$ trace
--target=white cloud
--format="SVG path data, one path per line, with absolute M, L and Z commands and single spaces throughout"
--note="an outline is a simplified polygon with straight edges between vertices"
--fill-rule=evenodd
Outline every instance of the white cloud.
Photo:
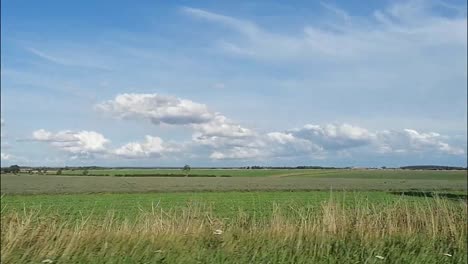
M 3 127 L 5 126 L 5 122 L 3 118 L 0 119 L 1 120 L 0 123 L 1 124 L 0 127 L 0 138 L 2 138 L 2 140 L 5 136 L 5 132 L 4 134 Z
M 160 157 L 167 153 L 171 153 L 180 151 L 180 146 L 176 146 L 175 144 L 170 144 L 166 143 L 159 137 L 155 137 L 147 135 L 144 142 L 141 143 L 137 142 L 132 142 L 125 145 L 112 151 L 112 153 L 118 156 L 126 158 L 139 158 L 156 157 Z
M 346 124 L 336 125 L 338 124 L 330 124 L 323 126 L 307 124 L 303 128 L 291 130 L 291 133 L 296 137 L 308 140 L 326 149 L 335 150 L 356 147 L 362 146 L 370 143 L 375 136 L 367 130 L 363 128 Z
M 228 119 L 224 116 L 219 114 L 215 114 L 213 118 L 210 122 L 199 124 L 194 125 L 195 130 L 202 134 L 204 138 L 205 137 L 226 137 L 231 138 L 251 136 L 253 133 L 251 130 L 234 123 Z
M 33 132 L 33 139 L 40 141 L 49 141 L 53 138 L 53 134 L 50 132 L 43 129 L 40 129 Z
M 379 152 L 386 153 L 393 152 L 398 153 L 417 152 L 426 153 L 437 152 L 452 155 L 461 155 L 465 154 L 465 150 L 463 148 L 451 145 L 444 140 L 447 139 L 438 133 L 432 132 L 422 133 L 412 129 L 405 129 L 402 131 L 381 131 L 377 133 L 377 139 L 376 143 Z
M 453 146 L 446 142 L 437 133 L 419 133 L 414 130 L 406 130 L 397 132 L 381 131 L 371 131 L 361 127 L 348 124 L 336 124 L 318 125 L 308 124 L 301 128 L 288 130 L 281 132 L 259 133 L 235 123 L 230 120 L 222 114 L 210 111 L 206 105 L 175 97 L 156 94 L 121 94 L 110 100 L 97 105 L 97 108 L 121 118 L 138 118 L 150 120 L 153 124 L 184 125 L 193 128 L 192 142 L 188 144 L 192 150 L 198 151 L 200 146 L 211 152 L 210 158 L 215 160 L 224 159 L 254 159 L 303 156 L 308 156 L 312 158 L 322 158 L 328 155 L 348 152 L 356 148 L 366 147 L 366 151 L 381 153 L 420 152 L 429 151 L 437 151 L 441 153 L 459 155 L 464 154 L 464 150 Z M 158 137 L 147 136 L 145 142 L 141 143 L 135 142 L 129 143 L 113 151 L 115 155 L 128 158 L 157 157 L 180 148 L 181 146 L 171 148 Z M 45 131 L 37 131 L 35 138 L 45 140 L 54 136 Z
M 193 102 L 189 100 L 180 99 L 175 97 L 156 94 L 119 94 L 114 99 L 99 104 L 95 107 L 105 112 L 108 112 L 122 118 L 143 118 L 148 119 L 155 124 L 185 125 L 205 123 L 213 119 L 214 114 L 209 111 L 205 105 Z
M 209 158 L 213 160 L 261 160 L 283 158 L 307 157 L 311 159 L 323 159 L 330 156 L 357 155 L 364 153 L 372 154 L 393 155 L 400 153 L 419 153 L 430 155 L 436 153 L 452 155 L 466 155 L 464 148 L 447 143 L 449 138 L 434 132 L 421 132 L 411 129 L 405 129 L 401 131 L 385 130 L 372 132 L 364 128 L 347 124 L 308 125 L 302 128 L 288 130 L 284 132 L 254 133 L 244 136 L 220 133 L 220 135 L 203 136 L 194 134 L 192 142 L 182 143 L 166 142 L 159 137 L 146 135 L 144 142 L 131 142 L 114 149 L 107 146 L 109 141 L 99 133 L 87 131 L 74 132 L 66 130 L 54 133 L 41 129 L 33 132 L 34 140 L 48 142 L 53 146 L 78 156 L 88 156 L 96 154 L 109 159 L 114 157 L 130 159 L 153 158 L 159 158 L 184 151 L 184 155 L 199 154 L 201 146 L 210 153 Z M 3 159 L 7 159 L 12 156 L 4 154 Z
M 99 157 L 108 159 L 117 158 L 133 159 L 154 157 L 155 158 L 164 156 L 165 154 L 179 152 L 184 148 L 183 144 L 171 143 L 165 142 L 159 137 L 146 135 L 144 142 L 130 142 L 117 148 L 113 148 L 109 145 L 110 141 L 101 134 L 93 131 L 76 131 L 65 130 L 55 133 L 41 129 L 33 132 L 33 140 L 43 142 L 47 142 L 52 146 L 71 154 L 70 158 L 75 160 L 90 157 L 94 155 L 99 155 Z
M 98 104 L 95 108 L 122 118 L 141 118 L 150 120 L 154 124 L 158 125 L 162 123 L 170 125 L 190 125 L 196 132 L 196 136 L 206 139 L 214 137 L 243 137 L 251 135 L 252 131 L 232 122 L 232 121 L 219 113 L 210 111 L 206 105 L 194 102 L 190 100 L 182 99 L 171 96 L 167 96 L 156 94 L 119 94 L 114 99 Z
M 321 126 L 308 124 L 299 129 L 292 129 L 285 132 L 271 132 L 264 135 L 258 135 L 235 141 L 218 141 L 211 146 L 216 150 L 209 156 L 213 159 L 258 159 L 292 157 L 307 156 L 313 159 L 322 159 L 328 156 L 345 155 L 364 153 L 385 154 L 389 155 L 401 153 L 422 153 L 430 156 L 436 153 L 455 155 L 465 155 L 464 148 L 454 146 L 445 141 L 449 138 L 433 132 L 422 133 L 409 129 L 401 131 L 370 131 L 364 128 L 347 124 L 329 124 Z
M 1 160 L 9 160 L 13 157 L 11 155 L 3 152 L 0 153 L 1 157 Z
M 237 19 L 227 16 L 222 15 L 199 9 L 187 7 L 180 8 L 182 11 L 195 17 L 197 17 L 212 21 L 221 23 L 231 27 L 246 35 L 253 36 L 261 32 L 260 30 L 254 23 Z
M 275 158 L 301 156 L 304 155 L 317 157 L 317 158 L 322 156 L 322 148 L 314 143 L 310 141 L 295 137 L 291 133 L 276 132 L 272 132 L 263 135 L 257 134 L 244 138 L 220 140 L 218 137 L 213 140 L 214 144 L 210 145 L 216 150 L 210 155 L 210 158 L 218 160 L 223 159 L 258 159 Z
M 38 141 L 48 142 L 52 145 L 70 153 L 83 155 L 100 154 L 109 158 L 115 157 L 135 159 L 142 158 L 157 158 L 184 150 L 184 154 L 192 154 L 206 153 L 212 160 L 235 159 L 247 160 L 254 159 L 266 159 L 304 157 L 315 159 L 322 159 L 326 157 L 358 154 L 362 152 L 389 155 L 400 153 L 424 153 L 429 155 L 433 152 L 452 155 L 465 155 L 465 150 L 448 142 L 449 138 L 434 132 L 421 132 L 411 129 L 399 131 L 390 130 L 372 131 L 362 127 L 345 123 L 320 125 L 308 124 L 301 128 L 272 132 L 260 133 L 237 124 L 219 113 L 210 111 L 206 105 L 188 100 L 156 94 L 122 94 L 116 96 L 114 100 L 110 100 L 97 105 L 97 108 L 121 118 L 133 118 L 150 120 L 153 124 L 165 124 L 173 126 L 188 126 L 193 129 L 192 141 L 183 143 L 166 142 L 159 137 L 146 135 L 144 142 L 131 142 L 114 149 L 108 147 L 109 140 L 97 132 L 87 131 L 74 132 L 67 130 L 54 133 L 41 129 L 33 132 L 33 138 Z
M 216 151 L 214 151 L 210 156 L 210 158 L 215 160 L 232 159 L 258 159 L 264 157 L 264 153 L 260 150 L 256 148 L 242 147 L 234 147 L 224 152 Z
M 87 155 L 95 153 L 103 153 L 107 151 L 106 145 L 110 142 L 102 134 L 92 131 L 82 131 L 76 132 L 68 130 L 58 131 L 60 132 L 54 133 L 50 132 L 43 129 L 40 129 L 33 132 L 33 140 L 45 142 L 49 143 L 53 146 L 70 153 L 76 154 Z
M 80 56 L 75 55 L 75 53 L 69 53 L 65 55 L 55 56 L 57 55 L 52 55 L 47 52 L 42 51 L 35 48 L 30 47 L 25 49 L 41 59 L 60 65 L 65 66 L 74 66 L 90 68 L 95 69 L 105 70 L 109 70 L 110 68 L 100 62 L 95 60 L 95 56 L 88 54 L 84 55 L 80 53 Z

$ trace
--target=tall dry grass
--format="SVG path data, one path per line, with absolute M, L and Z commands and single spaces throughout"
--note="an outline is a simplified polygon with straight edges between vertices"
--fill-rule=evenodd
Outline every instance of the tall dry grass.
M 176 210 L 164 210 L 155 206 L 149 211 L 143 211 L 133 220 L 118 220 L 111 211 L 106 217 L 98 219 L 90 215 L 75 220 L 60 215 L 50 216 L 41 214 L 40 210 L 27 210 L 1 213 L 1 263 L 38 263 L 47 259 L 59 263 L 372 263 L 382 261 L 386 263 L 467 263 L 467 201 L 452 201 L 440 198 L 426 198 L 422 203 L 410 203 L 403 199 L 397 202 L 377 206 L 366 201 L 356 200 L 354 206 L 350 207 L 331 198 L 318 209 L 300 207 L 294 208 L 275 205 L 271 217 L 263 218 L 241 211 L 234 217 L 229 219 L 217 218 L 209 207 L 191 206 Z

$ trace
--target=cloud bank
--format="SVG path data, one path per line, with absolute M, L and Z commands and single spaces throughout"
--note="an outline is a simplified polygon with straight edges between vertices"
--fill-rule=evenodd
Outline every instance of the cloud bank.
M 107 158 L 140 159 L 170 157 L 177 155 L 199 155 L 200 150 L 208 151 L 207 157 L 213 160 L 260 160 L 280 158 L 308 157 L 312 159 L 326 159 L 345 152 L 357 155 L 362 152 L 381 155 L 420 154 L 430 155 L 436 153 L 446 155 L 466 155 L 465 148 L 449 143 L 450 138 L 435 132 L 421 132 L 413 129 L 372 131 L 356 125 L 346 124 L 307 124 L 302 127 L 268 132 L 255 131 L 245 127 L 229 119 L 220 113 L 212 111 L 204 104 L 181 98 L 156 94 L 120 94 L 113 99 L 97 104 L 96 109 L 116 118 L 140 120 L 151 123 L 156 126 L 167 125 L 172 129 L 183 127 L 191 129 L 193 137 L 183 142 L 167 142 L 158 136 L 146 135 L 143 142 L 130 142 L 118 147 L 110 147 L 110 141 L 101 134 L 94 131 L 75 131 L 63 130 L 55 133 L 42 129 L 33 132 L 32 136 L 33 140 L 50 143 L 48 144 L 70 154 L 87 155 L 96 155 Z

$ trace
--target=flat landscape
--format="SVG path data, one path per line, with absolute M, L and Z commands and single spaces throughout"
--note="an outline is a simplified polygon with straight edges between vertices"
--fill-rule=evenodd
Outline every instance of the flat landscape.
M 190 1 L 44 1 L 2 1 L 0 156 L 0 264 L 158 263 L 163 264 L 414 264 L 468 263 L 468 250 L 467 33 L 467 2 L 458 0 L 337 1 Z
M 2 174 L 2 263 L 36 263 L 47 259 L 57 263 L 286 263 L 339 263 L 345 260 L 350 263 L 466 263 L 467 197 L 467 171 L 384 170 L 344 169 L 331 170 L 257 169 L 253 170 L 233 169 L 192 169 L 187 177 L 179 170 L 133 169 L 103 170 L 89 170 L 86 176 L 79 170 L 63 170 L 60 176 L 53 169 L 42 174 Z
M 2 184 L 1 192 L 5 194 L 34 194 L 63 193 L 136 192 L 166 192 L 189 191 L 221 191 L 290 190 L 381 190 L 385 191 L 400 190 L 466 190 L 467 186 L 466 171 L 429 171 L 397 170 L 278 170 L 271 169 L 247 170 L 224 169 L 202 170 L 193 169 L 187 178 L 181 170 L 139 170 L 90 170 L 88 176 L 84 176 L 81 170 L 70 171 L 64 170 L 61 175 L 56 175 L 55 171 L 50 171 L 46 174 L 7 174 L 1 175 Z

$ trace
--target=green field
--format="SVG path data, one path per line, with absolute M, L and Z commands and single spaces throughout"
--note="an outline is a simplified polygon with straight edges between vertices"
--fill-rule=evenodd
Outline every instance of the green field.
M 59 193 L 108 193 L 117 192 L 121 193 L 142 192 L 210 191 L 264 191 L 287 190 L 291 191 L 318 190 L 380 190 L 384 191 L 401 190 L 467 190 L 467 177 L 465 171 L 420 171 L 398 170 L 228 170 L 191 170 L 192 177 L 179 177 L 167 176 L 170 171 L 177 175 L 180 170 L 141 170 L 115 170 L 112 175 L 133 175 L 124 177 L 106 176 L 112 170 L 97 170 L 93 173 L 101 172 L 101 176 L 95 176 L 23 174 L 16 175 L 10 174 L 1 174 L 1 192 L 8 194 L 36 194 Z M 203 175 L 219 176 L 217 177 L 207 177 Z M 64 171 L 63 174 L 67 174 L 72 171 Z
M 47 258 L 57 263 L 467 263 L 467 180 L 465 171 L 353 170 L 191 170 L 190 175 L 199 177 L 177 177 L 181 170 L 140 170 L 95 170 L 88 173 L 98 175 L 79 176 L 81 171 L 63 171 L 63 175 L 56 175 L 51 171 L 46 175 L 35 174 L 1 175 L 2 263 L 39 263 Z
M 38 263 L 46 259 L 59 263 L 345 263 L 466 263 L 466 229 L 467 220 L 466 193 L 410 193 L 406 195 L 380 192 L 240 192 L 212 193 L 116 194 L 44 195 L 3 195 L 2 200 L 2 263 Z
M 193 169 L 189 172 L 189 176 L 211 176 L 250 177 L 306 177 L 329 178 L 352 178 L 375 179 L 442 179 L 462 180 L 466 179 L 466 171 L 441 171 L 419 170 L 385 170 L 375 169 L 371 170 L 357 169 Z M 134 176 L 141 177 L 145 176 L 152 177 L 158 176 L 185 175 L 184 171 L 177 169 L 98 169 L 94 170 L 88 170 L 88 175 L 93 176 L 122 176 L 130 177 Z M 83 170 L 62 170 L 62 175 L 70 175 L 79 176 L 83 175 Z M 46 175 L 56 175 L 56 170 L 49 170 Z
M 150 211 L 155 208 L 165 210 L 176 210 L 194 206 L 202 207 L 208 209 L 218 217 L 226 217 L 236 215 L 239 211 L 258 216 L 271 216 L 274 205 L 280 205 L 289 208 L 319 208 L 323 202 L 333 199 L 348 207 L 355 206 L 357 200 L 377 207 L 384 204 L 393 204 L 403 201 L 411 203 L 424 203 L 436 196 L 447 198 L 452 201 L 466 200 L 467 196 L 464 192 L 401 192 L 359 191 L 351 192 L 317 191 L 281 191 L 259 192 L 209 192 L 153 193 L 131 194 L 127 193 L 119 194 L 84 194 L 30 195 L 4 195 L 2 199 L 3 212 L 23 210 L 24 208 L 38 210 L 45 215 L 56 214 L 74 217 L 91 214 L 97 217 L 102 217 L 111 211 L 118 218 L 132 217 L 143 211 Z

